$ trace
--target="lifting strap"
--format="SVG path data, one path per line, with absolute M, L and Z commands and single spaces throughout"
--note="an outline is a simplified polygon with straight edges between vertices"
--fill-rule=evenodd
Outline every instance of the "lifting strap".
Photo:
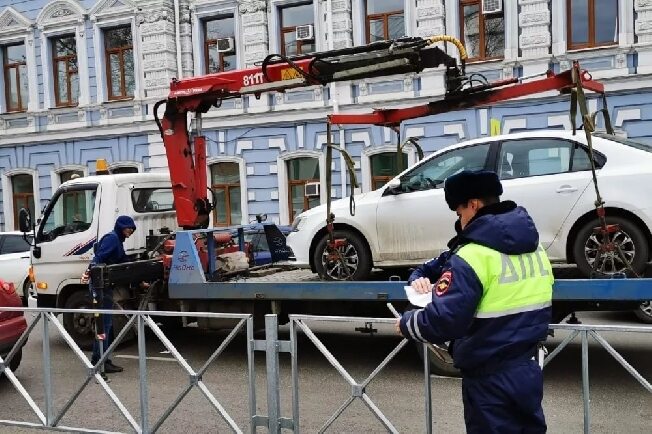
M 608 245 L 615 248 L 620 259 L 634 276 L 639 277 L 637 273 L 633 269 L 630 261 L 625 255 L 618 243 L 612 243 L 609 229 L 606 220 L 606 212 L 604 208 L 605 203 L 600 193 L 596 172 L 594 156 L 594 151 L 592 143 L 592 135 L 595 130 L 595 117 L 598 112 L 602 112 L 605 120 L 605 126 L 609 134 L 613 134 L 613 129 L 608 111 L 608 107 L 606 103 L 606 96 L 602 93 L 603 101 L 603 108 L 595 113 L 591 114 L 589 112 L 586 98 L 579 74 L 581 73 L 578 65 L 574 64 L 572 71 L 572 75 L 573 87 L 571 91 L 571 107 L 570 112 L 574 135 L 576 131 L 575 122 L 578 105 L 580 113 L 589 151 L 590 162 L 592 175 L 592 181 L 594 186 L 596 197 L 594 204 L 600 224 L 600 231 L 602 236 L 601 245 Z M 597 270 L 599 256 L 599 252 L 593 263 L 592 269 L 594 276 Z

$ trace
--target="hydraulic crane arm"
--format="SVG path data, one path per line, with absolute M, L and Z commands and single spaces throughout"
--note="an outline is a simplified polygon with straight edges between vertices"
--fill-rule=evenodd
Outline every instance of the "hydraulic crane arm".
M 524 83 L 520 83 L 521 79 L 517 78 L 488 83 L 448 93 L 444 99 L 419 106 L 393 109 L 379 109 L 367 114 L 333 114 L 328 116 L 328 121 L 332 124 L 370 124 L 391 127 L 396 127 L 406 120 L 453 111 L 488 105 L 499 102 L 549 91 L 559 91 L 567 94 L 579 81 L 582 87 L 597 93 L 604 94 L 604 87 L 602 83 L 593 80 L 588 72 L 580 69 L 579 65 L 576 61 L 570 70 L 557 74 L 548 71 L 545 78 L 531 81 Z
M 289 89 L 329 83 L 397 74 L 419 72 L 426 68 L 444 66 L 448 93 L 458 92 L 464 85 L 464 61 L 466 54 L 460 42 L 445 35 L 431 38 L 404 38 L 399 40 L 377 42 L 369 45 L 291 57 L 269 55 L 259 67 L 230 71 L 172 81 L 168 98 L 157 103 L 154 108 L 155 118 L 163 139 L 167 156 L 179 226 L 185 229 L 207 227 L 211 208 L 207 195 L 205 138 L 201 134 L 201 114 L 206 112 L 212 107 L 219 107 L 222 101 L 249 95 L 258 97 L 265 92 L 282 92 Z M 440 41 L 452 42 L 459 48 L 463 66 L 458 67 L 456 59 L 432 44 Z M 188 112 L 196 113 L 197 133 L 191 140 L 187 125 Z M 163 118 L 159 119 L 158 110 L 165 103 L 165 112 Z

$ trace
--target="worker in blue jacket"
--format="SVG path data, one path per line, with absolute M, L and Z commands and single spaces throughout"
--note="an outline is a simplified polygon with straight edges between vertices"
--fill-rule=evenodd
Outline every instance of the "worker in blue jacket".
M 461 370 L 465 421 L 468 433 L 544 433 L 547 428 L 542 408 L 543 380 L 541 368 L 535 359 L 539 343 L 545 340 L 550 321 L 553 278 L 551 265 L 544 250 L 539 244 L 539 237 L 533 221 L 525 209 L 510 201 L 500 201 L 502 186 L 496 174 L 488 171 L 464 171 L 448 178 L 444 185 L 446 203 L 460 217 L 456 224 L 457 236 L 450 241 L 448 251 L 417 268 L 408 281 L 417 292 L 432 292 L 432 301 L 423 308 L 405 312 L 396 325 L 403 336 L 416 341 L 440 344 L 450 341 L 449 347 L 455 366 Z
M 110 265 L 117 264 L 129 261 L 131 259 L 126 254 L 123 245 L 124 241 L 131 236 L 136 229 L 136 225 L 131 217 L 124 215 L 118 217 L 115 223 L 114 230 L 103 236 L 95 246 L 95 254 L 82 280 L 88 280 L 88 272 L 91 267 L 100 264 Z M 95 339 L 91 361 L 94 365 L 100 360 L 100 352 L 99 341 L 102 340 L 103 350 L 105 353 L 113 338 L 112 334 L 113 319 L 113 315 L 102 315 L 103 333 Z M 96 290 L 91 280 L 88 287 L 92 298 L 100 304 L 99 308 L 109 310 L 113 309 L 113 292 L 112 288 L 104 288 L 101 292 Z M 115 364 L 108 358 L 104 364 L 104 373 L 113 373 L 122 372 L 123 368 Z M 101 300 L 96 299 L 101 296 Z

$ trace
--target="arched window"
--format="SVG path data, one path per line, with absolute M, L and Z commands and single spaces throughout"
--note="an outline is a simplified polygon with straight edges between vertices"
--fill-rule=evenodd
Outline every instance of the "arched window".
M 14 229 L 18 230 L 19 226 L 18 214 L 20 209 L 23 208 L 29 209 L 33 219 L 35 215 L 35 204 L 34 195 L 33 176 L 30 174 L 16 174 L 11 177 L 12 192 L 13 198 Z
M 292 159 L 287 161 L 288 189 L 289 215 L 291 221 L 301 212 L 321 204 L 319 196 L 315 197 L 306 197 L 305 192 L 305 185 L 309 182 L 320 182 L 319 160 L 315 158 L 305 157 Z
M 221 162 L 210 165 L 211 179 L 211 187 L 213 191 L 215 203 L 214 218 L 214 226 L 227 226 L 235 224 L 240 224 L 242 219 L 241 193 L 240 176 L 240 168 L 238 163 L 234 162 Z
M 372 190 L 376 190 L 384 185 L 398 174 L 399 171 L 396 153 L 392 152 L 387 152 L 383 153 L 380 153 L 370 156 L 371 174 L 371 186 Z M 407 154 L 403 153 L 402 171 L 408 167 L 408 158 Z

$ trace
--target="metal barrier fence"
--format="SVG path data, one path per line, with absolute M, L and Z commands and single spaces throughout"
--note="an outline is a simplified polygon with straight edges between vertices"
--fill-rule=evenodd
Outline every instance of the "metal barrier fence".
M 100 430 L 59 425 L 62 419 L 92 379 L 99 384 L 134 431 L 138 433 L 156 432 L 193 388 L 197 388 L 234 432 L 240 433 L 248 429 L 239 427 L 203 381 L 203 374 L 240 332 L 246 329 L 246 345 L 248 380 L 249 432 L 254 434 L 258 427 L 266 427 L 269 433 L 280 433 L 283 428 L 300 433 L 299 397 L 298 335 L 300 330 L 309 339 L 339 373 L 351 388 L 350 396 L 323 425 L 318 432 L 325 432 L 356 399 L 360 399 L 389 432 L 399 432 L 392 423 L 366 393 L 366 388 L 409 342 L 403 338 L 366 379 L 360 382 L 353 378 L 309 327 L 307 322 L 322 322 L 394 324 L 396 319 L 299 315 L 290 315 L 290 340 L 279 340 L 277 315 L 267 315 L 265 319 L 265 339 L 254 340 L 254 323 L 250 314 L 190 313 L 194 317 L 228 319 L 239 321 L 236 325 L 203 365 L 195 371 L 158 326 L 151 316 L 178 317 L 189 313 L 138 311 L 71 310 L 60 309 L 8 308 L 0 307 L 0 311 L 22 311 L 35 314 L 35 318 L 15 346 L 4 359 L 0 356 L 0 369 L 26 401 L 41 423 L 35 423 L 5 419 L 0 420 L 0 425 L 84 432 L 105 432 Z M 188 384 L 158 419 L 151 424 L 149 418 L 145 327 L 149 328 L 167 349 L 188 376 Z M 633 376 L 646 390 L 652 393 L 652 385 L 644 378 L 601 336 L 600 332 L 652 333 L 652 327 L 638 327 L 558 324 L 550 328 L 572 332 L 545 358 L 544 368 L 572 341 L 579 335 L 581 339 L 583 404 L 584 408 L 584 433 L 590 432 L 590 419 L 588 340 L 590 335 Z M 137 328 L 138 341 L 140 417 L 137 421 L 101 376 L 100 367 L 132 328 Z M 92 364 L 55 316 L 62 313 L 127 315 L 130 319 L 97 364 Z M 58 413 L 54 413 L 52 382 L 50 364 L 51 359 L 49 338 L 51 325 L 55 328 L 87 369 L 86 377 L 83 383 L 69 398 Z M 43 333 L 42 349 L 44 377 L 44 408 L 39 407 L 9 367 L 11 361 L 28 337 L 37 327 L 40 322 Z M 281 351 L 291 355 L 292 399 L 292 417 L 286 418 L 281 416 L 279 358 Z M 254 351 L 266 352 L 267 415 L 257 415 L 254 358 Z M 424 431 L 431 434 L 433 422 L 429 357 L 423 357 L 424 391 Z M 429 347 L 424 345 L 424 355 Z

